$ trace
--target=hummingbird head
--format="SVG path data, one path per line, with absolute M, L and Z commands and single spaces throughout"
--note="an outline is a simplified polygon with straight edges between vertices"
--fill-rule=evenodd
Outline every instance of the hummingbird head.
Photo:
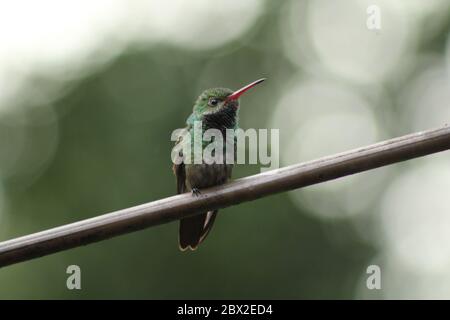
M 193 109 L 193 114 L 197 120 L 203 120 L 210 123 L 214 127 L 233 127 L 236 123 L 239 105 L 239 97 L 245 92 L 265 80 L 264 78 L 253 82 L 236 91 L 225 88 L 213 88 L 205 90 L 198 98 Z
M 236 109 L 238 108 L 239 104 L 238 100 L 227 100 L 227 97 L 233 93 L 232 89 L 222 88 L 211 88 L 204 91 L 198 98 L 194 105 L 193 112 L 198 116 L 202 117 L 206 115 L 220 112 L 224 110 L 225 108 Z

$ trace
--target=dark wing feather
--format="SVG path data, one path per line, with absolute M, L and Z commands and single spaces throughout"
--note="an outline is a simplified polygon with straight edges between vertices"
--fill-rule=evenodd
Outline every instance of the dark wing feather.
M 179 232 L 179 243 L 180 249 L 184 251 L 188 248 L 195 249 L 199 243 L 202 236 L 207 214 L 201 214 L 179 220 L 180 221 Z M 177 183 L 177 193 L 180 194 L 188 191 L 186 185 L 186 175 L 185 166 L 183 162 L 183 156 L 181 144 L 183 137 L 181 134 L 175 144 L 175 159 L 176 163 L 174 163 L 173 168 Z
M 185 166 L 183 162 L 183 155 L 181 146 L 180 142 L 182 141 L 182 136 L 180 136 L 176 142 L 174 147 L 175 149 L 175 162 L 172 167 L 174 174 L 176 178 L 177 188 L 177 193 L 180 194 L 186 192 L 186 179 Z

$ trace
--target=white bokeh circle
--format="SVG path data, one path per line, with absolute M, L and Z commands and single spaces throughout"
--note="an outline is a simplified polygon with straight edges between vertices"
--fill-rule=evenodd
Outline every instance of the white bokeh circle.
M 292 1 L 287 9 L 288 19 L 283 20 L 282 36 L 286 54 L 292 61 L 313 74 L 328 72 L 358 83 L 374 83 L 388 78 L 391 73 L 405 60 L 405 56 L 414 45 L 413 30 L 415 20 L 410 20 L 404 7 L 394 1 L 380 0 L 373 1 L 359 0 L 339 0 L 333 1 L 320 0 L 303 3 Z M 371 5 L 376 5 L 380 8 L 381 16 L 381 30 L 368 30 L 366 23 L 368 17 L 366 10 Z
M 317 80 L 304 80 L 292 85 L 283 96 L 277 106 L 270 124 L 270 128 L 280 128 L 280 142 L 281 166 L 305 161 L 363 146 L 376 142 L 379 138 L 379 125 L 372 110 L 370 103 L 355 91 L 347 87 L 333 82 Z M 335 218 L 346 217 L 365 212 L 376 197 L 385 176 L 385 171 L 369 172 L 291 192 L 290 196 L 295 203 L 313 213 L 324 218 Z
M 384 241 L 383 249 L 395 255 L 406 265 L 419 270 L 432 271 L 440 271 L 446 268 L 450 263 L 450 201 L 448 194 L 450 187 L 450 169 L 447 155 L 441 154 L 426 159 L 416 160 L 421 162 L 401 175 L 387 188 L 381 201 L 380 214 L 380 227 L 381 237 Z

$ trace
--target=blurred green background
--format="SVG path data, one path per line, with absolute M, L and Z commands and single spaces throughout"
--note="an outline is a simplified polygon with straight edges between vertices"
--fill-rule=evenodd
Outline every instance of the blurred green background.
M 183 127 L 196 98 L 205 88 L 221 86 L 235 89 L 262 76 L 269 79 L 241 100 L 240 124 L 242 128 L 280 128 L 280 165 L 285 166 L 412 132 L 444 125 L 450 117 L 450 7 L 448 1 L 375 0 L 299 1 L 200 1 L 36 1 L 0 1 L 0 241 L 166 197 L 175 194 L 175 181 L 171 169 L 171 131 Z M 450 201 L 447 194 L 450 188 L 449 154 L 444 153 L 223 209 L 209 238 L 195 253 L 178 251 L 176 222 L 0 269 L 0 298 L 46 299 L 51 298 L 189 299 L 248 298 L 261 299 L 450 298 Z M 66 289 L 66 267 L 73 264 L 81 266 L 83 290 Z M 366 289 L 366 268 L 375 263 L 382 271 L 382 290 Z M 379 6 L 381 28 L 373 30 L 367 25 L 369 4 Z M 235 179 L 260 172 L 260 165 L 238 165 L 234 171 Z

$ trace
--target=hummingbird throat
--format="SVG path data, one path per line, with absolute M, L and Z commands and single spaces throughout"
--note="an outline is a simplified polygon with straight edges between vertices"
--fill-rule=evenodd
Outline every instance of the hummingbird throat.
M 203 115 L 202 124 L 202 128 L 205 132 L 210 129 L 216 129 L 220 130 L 224 135 L 227 128 L 228 129 L 235 129 L 237 126 L 237 107 L 233 106 L 234 107 L 228 107 L 221 110 L 217 112 L 212 113 Z

